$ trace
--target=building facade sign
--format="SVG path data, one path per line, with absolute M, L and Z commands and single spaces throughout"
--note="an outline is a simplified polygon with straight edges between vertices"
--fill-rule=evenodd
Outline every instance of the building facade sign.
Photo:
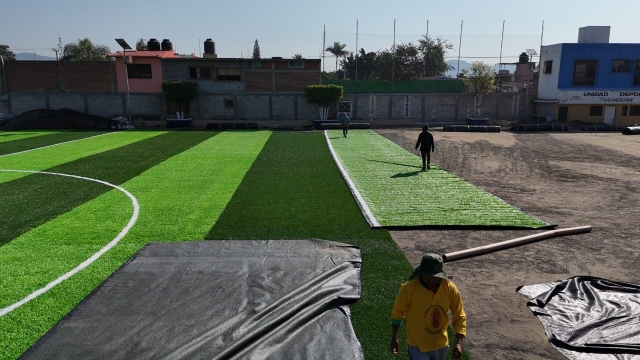
M 559 98 L 558 99 L 560 104 L 604 104 L 640 104 L 640 89 L 638 90 L 604 90 L 582 91 L 571 91 L 559 90 L 558 94 Z

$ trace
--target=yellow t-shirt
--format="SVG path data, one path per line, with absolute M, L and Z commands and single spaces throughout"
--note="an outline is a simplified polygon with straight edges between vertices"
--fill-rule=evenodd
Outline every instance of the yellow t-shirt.
M 448 345 L 447 327 L 449 326 L 449 318 L 448 313 L 451 309 L 452 317 L 452 325 L 454 334 L 461 334 L 466 336 L 466 316 L 460 294 L 456 286 L 448 280 L 442 280 L 435 294 L 422 285 L 418 276 L 401 285 L 392 312 L 393 324 L 398 324 L 406 317 L 406 325 L 408 344 L 419 348 L 421 352 L 426 352 L 440 349 Z

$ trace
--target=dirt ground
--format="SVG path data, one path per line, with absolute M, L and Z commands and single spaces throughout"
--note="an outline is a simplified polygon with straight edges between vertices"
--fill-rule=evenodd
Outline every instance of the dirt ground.
M 541 324 L 526 306 L 527 298 L 515 292 L 518 286 L 566 279 L 573 276 L 586 275 L 626 282 L 640 283 L 640 136 L 628 136 L 618 133 L 513 133 L 504 131 L 500 133 L 478 133 L 444 132 L 437 128 L 432 130 L 435 140 L 434 164 L 484 189 L 526 212 L 561 228 L 591 225 L 594 231 L 587 234 L 556 238 L 445 265 L 462 294 L 468 319 L 467 349 L 473 359 L 566 359 L 549 344 Z M 445 253 L 516 238 L 540 232 L 535 230 L 501 231 L 438 231 L 391 231 L 392 236 L 414 267 L 425 252 Z M 421 129 L 396 129 L 377 129 L 376 131 L 411 152 Z

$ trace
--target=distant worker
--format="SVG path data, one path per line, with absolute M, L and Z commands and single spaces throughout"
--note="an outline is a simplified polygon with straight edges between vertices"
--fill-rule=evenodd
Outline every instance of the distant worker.
M 423 257 L 419 266 L 415 269 L 408 282 L 401 285 L 392 310 L 392 335 L 390 347 L 392 354 L 397 354 L 399 346 L 397 335 L 401 322 L 405 318 L 409 354 L 409 358 L 413 360 L 445 360 L 449 349 L 449 343 L 447 331 L 449 324 L 449 311 L 451 311 L 453 332 L 457 338 L 453 351 L 453 359 L 459 359 L 462 354 L 462 346 L 463 340 L 466 336 L 466 317 L 461 296 L 457 288 L 443 270 L 443 260 L 441 256 L 431 253 L 426 253 Z
M 345 112 L 344 112 L 338 116 L 343 130 L 343 135 L 346 139 L 348 131 L 348 130 L 350 123 L 350 119 L 347 113 Z
M 434 140 L 433 135 L 428 131 L 429 127 L 428 125 L 424 125 L 423 130 L 420 134 L 416 143 L 415 147 L 416 151 L 420 146 L 420 148 L 422 159 L 422 171 L 425 171 L 430 168 L 430 160 L 431 152 L 435 151 Z

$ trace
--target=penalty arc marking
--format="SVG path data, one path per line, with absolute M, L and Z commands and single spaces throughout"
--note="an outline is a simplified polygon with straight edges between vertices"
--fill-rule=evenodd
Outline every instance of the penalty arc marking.
M 133 206 L 133 213 L 128 223 L 116 237 L 101 249 L 86 260 L 70 271 L 59 277 L 45 286 L 33 292 L 23 299 L 5 308 L 0 308 L 0 318 L 50 290 L 54 287 L 81 271 L 90 265 L 112 248 L 119 243 L 122 238 L 126 235 L 137 221 L 139 214 L 139 204 L 135 196 L 125 189 L 119 186 L 101 180 L 74 175 L 60 173 L 9 169 L 0 169 L 0 172 L 15 172 L 61 176 L 96 182 L 113 188 L 122 192 L 131 199 Z

